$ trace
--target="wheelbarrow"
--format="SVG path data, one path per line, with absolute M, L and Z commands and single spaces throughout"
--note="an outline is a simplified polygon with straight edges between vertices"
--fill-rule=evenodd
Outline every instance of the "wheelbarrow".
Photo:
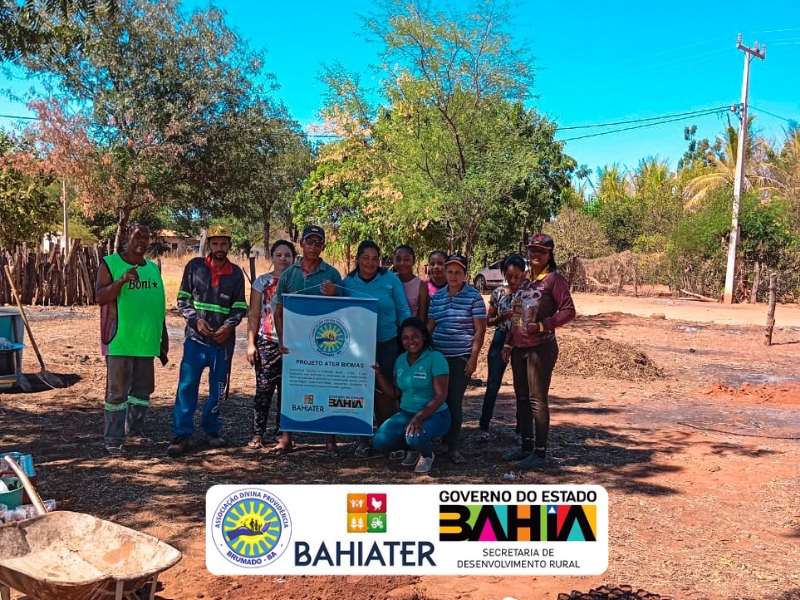
M 65 511 L 47 512 L 38 494 L 24 473 L 10 457 L 5 457 L 23 484 L 38 512 L 37 517 L 0 526 L 0 600 L 10 600 L 10 589 L 19 590 L 32 600 L 124 600 L 146 598 L 154 599 L 159 574 L 177 563 L 182 557 L 178 550 L 154 537 L 87 514 Z M 142 596 L 142 589 L 148 585 L 150 589 Z

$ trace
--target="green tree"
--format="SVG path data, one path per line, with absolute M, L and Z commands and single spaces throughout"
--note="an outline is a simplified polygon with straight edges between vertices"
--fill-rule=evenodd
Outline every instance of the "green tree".
M 176 1 L 126 0 L 116 13 L 100 12 L 93 20 L 71 20 L 64 25 L 79 32 L 85 43 L 71 44 L 69 36 L 57 37 L 45 52 L 23 57 L 19 62 L 31 73 L 46 78 L 57 94 L 49 100 L 34 103 L 40 119 L 31 132 L 55 173 L 69 178 L 87 217 L 100 212 L 113 212 L 117 218 L 116 248 L 131 214 L 152 205 L 185 207 L 202 198 L 206 188 L 215 189 L 217 199 L 232 191 L 215 188 L 215 181 L 230 181 L 225 164 L 207 160 L 216 145 L 228 146 L 230 129 L 226 126 L 267 92 L 252 82 L 261 74 L 261 58 L 224 24 L 223 13 L 213 8 L 184 17 Z
M 23 170 L 15 166 L 21 157 L 14 154 L 15 144 L 4 132 L 0 132 L 0 247 L 11 249 L 24 242 L 37 244 L 43 235 L 51 229 L 51 224 L 58 219 L 60 204 L 57 191 L 53 185 L 53 178 L 41 169 L 35 174 L 35 165 L 28 164 Z
M 5 59 L 9 61 L 44 50 L 56 38 L 66 33 L 61 22 L 73 19 L 87 20 L 94 19 L 101 13 L 115 14 L 117 7 L 117 0 L 46 0 L 36 1 L 0 0 L 0 63 Z M 80 40 L 72 35 L 73 41 L 80 44 Z
M 607 255 L 612 252 L 611 246 L 605 235 L 602 225 L 597 219 L 573 207 L 564 207 L 559 213 L 556 219 L 544 225 L 543 230 L 552 236 L 557 242 L 559 264 L 576 258 L 591 259 Z
M 719 136 L 715 147 L 719 147 L 721 151 L 709 152 L 706 156 L 707 166 L 701 166 L 692 176 L 684 188 L 685 205 L 687 209 L 692 209 L 713 191 L 724 188 L 733 189 L 737 166 L 738 131 L 729 123 L 723 136 Z M 766 142 L 760 137 L 755 135 L 752 127 L 754 116 L 749 116 L 748 121 L 748 131 L 745 152 L 745 168 L 742 186 L 743 192 L 768 183 L 769 179 L 764 168 L 766 160 Z
M 471 256 L 481 227 L 496 204 L 517 200 L 524 203 L 531 221 L 544 214 L 561 193 L 555 176 L 548 182 L 540 182 L 542 170 L 564 171 L 568 175 L 575 164 L 559 156 L 547 156 L 542 147 L 561 153 L 561 145 L 552 140 L 553 126 L 531 111 L 524 110 L 521 103 L 530 97 L 533 81 L 532 57 L 525 47 L 514 43 L 509 33 L 510 17 L 504 5 L 493 1 L 477 3 L 469 10 L 437 11 L 431 4 L 394 2 L 383 3 L 378 13 L 365 20 L 367 31 L 383 44 L 382 63 L 391 66 L 391 75 L 383 79 L 383 92 L 388 108 L 374 125 L 374 147 L 387 163 L 389 187 L 401 193 L 404 202 L 394 205 L 393 221 L 437 222 L 447 237 L 451 250 L 459 249 Z

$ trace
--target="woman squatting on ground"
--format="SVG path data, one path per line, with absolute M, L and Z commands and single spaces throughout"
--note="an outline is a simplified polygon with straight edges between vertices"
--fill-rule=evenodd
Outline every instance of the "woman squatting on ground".
M 382 424 L 373 437 L 374 448 L 379 451 L 401 452 L 408 449 L 402 462 L 403 466 L 415 466 L 415 473 L 428 473 L 434 461 L 433 442 L 447 433 L 450 428 L 450 412 L 446 404 L 449 376 L 448 362 L 441 353 L 431 348 L 432 342 L 430 332 L 418 318 L 412 317 L 402 323 L 400 329 L 400 339 L 405 352 L 398 357 L 393 368 L 393 377 L 391 381 L 385 377 L 379 365 L 375 365 L 377 383 L 384 394 L 394 402 L 400 400 L 399 411 Z

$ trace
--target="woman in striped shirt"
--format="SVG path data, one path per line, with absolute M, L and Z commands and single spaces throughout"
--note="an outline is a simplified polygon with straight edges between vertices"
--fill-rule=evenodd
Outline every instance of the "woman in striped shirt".
M 445 264 L 447 286 L 438 291 L 431 299 L 428 315 L 428 328 L 432 332 L 434 347 L 446 357 L 450 369 L 448 387 L 447 405 L 451 413 L 451 429 L 444 438 L 452 462 L 461 465 L 465 460 L 459 449 L 462 420 L 462 404 L 468 381 L 477 368 L 478 357 L 483 344 L 486 330 L 486 306 L 479 292 L 465 282 L 468 269 L 468 261 L 464 256 L 454 254 L 449 256 Z

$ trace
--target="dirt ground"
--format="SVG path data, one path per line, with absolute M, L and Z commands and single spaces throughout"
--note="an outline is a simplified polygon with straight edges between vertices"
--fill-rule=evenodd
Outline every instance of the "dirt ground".
M 299 435 L 300 450 L 284 457 L 245 453 L 241 448 L 249 438 L 254 377 L 244 358 L 242 330 L 233 369 L 231 395 L 225 406 L 225 433 L 232 446 L 214 451 L 199 443 L 180 461 L 165 457 L 182 344 L 182 319 L 172 312 L 167 318 L 173 346 L 167 368 L 157 367 L 157 386 L 149 421 L 156 447 L 131 449 L 125 459 L 108 459 L 102 451 L 102 410 L 105 370 L 98 348 L 98 309 L 32 308 L 30 319 L 49 369 L 70 383 L 68 389 L 48 390 L 31 375 L 34 393 L 0 392 L 0 449 L 33 453 L 42 496 L 57 499 L 59 508 L 90 513 L 154 535 L 182 550 L 183 561 L 162 575 L 161 600 L 259 598 L 330 600 L 341 598 L 480 599 L 555 600 L 559 593 L 589 590 L 603 584 L 624 585 L 679 599 L 799 600 L 800 592 L 800 307 L 779 306 L 773 347 L 763 346 L 764 305 L 732 307 L 662 299 L 641 299 L 582 295 L 575 296 L 579 317 L 559 334 L 602 347 L 608 340 L 630 344 L 660 367 L 663 377 L 652 380 L 619 380 L 606 370 L 587 377 L 556 371 L 551 395 L 552 465 L 544 471 L 518 474 L 517 483 L 600 484 L 610 496 L 610 552 L 608 572 L 598 577 L 215 577 L 205 569 L 204 492 L 213 484 L 272 483 L 502 483 L 510 467 L 499 458 L 514 442 L 513 392 L 507 372 L 489 443 L 478 443 L 476 428 L 484 387 L 472 386 L 465 400 L 465 465 L 437 458 L 430 476 L 420 478 L 381 457 L 331 459 L 319 452 L 321 438 Z M 40 369 L 29 345 L 25 350 L 25 373 Z M 485 360 L 476 376 L 485 381 Z

